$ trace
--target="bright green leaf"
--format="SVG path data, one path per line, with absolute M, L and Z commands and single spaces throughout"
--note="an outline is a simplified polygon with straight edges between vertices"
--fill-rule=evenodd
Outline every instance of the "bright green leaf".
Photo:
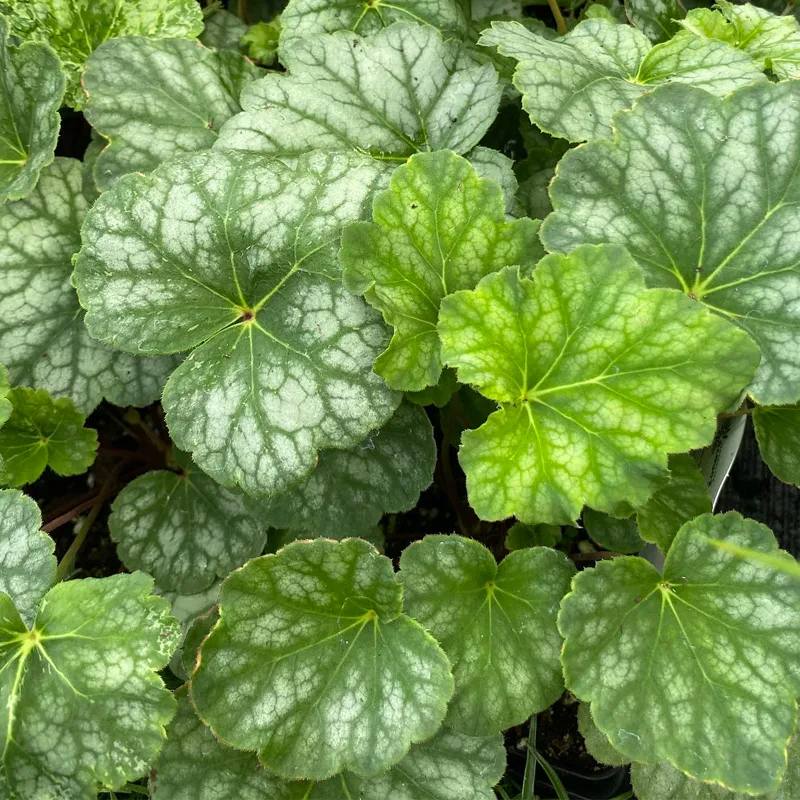
M 644 269 L 649 285 L 676 287 L 741 326 L 759 343 L 763 359 L 749 392 L 763 405 L 793 403 L 800 398 L 800 185 L 800 81 L 762 83 L 737 91 L 723 101 L 687 86 L 665 86 L 642 98 L 630 113 L 617 115 L 615 142 L 592 142 L 565 155 L 550 190 L 555 211 L 542 226 L 542 239 L 550 251 L 568 251 L 582 243 L 623 243 Z
M 263 73 L 242 55 L 226 50 L 210 50 L 195 42 L 177 39 L 157 41 L 141 37 L 129 37 L 106 42 L 89 57 L 82 82 L 87 94 L 85 115 L 95 130 L 110 142 L 97 159 L 93 172 L 100 190 L 108 190 L 122 175 L 132 172 L 149 172 L 162 162 L 178 154 L 210 148 L 216 141 L 222 124 L 241 110 L 239 96 L 244 87 Z
M 717 413 L 729 406 L 754 373 L 759 352 L 748 336 L 676 291 L 644 289 L 644 274 L 622 247 L 580 247 L 568 256 L 552 255 L 542 260 L 528 281 L 512 267 L 484 278 L 474 291 L 457 293 L 443 299 L 439 324 L 443 361 L 458 368 L 459 381 L 475 384 L 481 393 L 501 404 L 482 427 L 464 432 L 459 457 L 465 472 L 470 503 L 482 519 L 495 520 L 512 516 L 529 523 L 569 524 L 575 520 L 584 504 L 612 514 L 620 501 L 640 506 L 666 479 L 667 454 L 707 445 L 713 438 Z
M 555 623 L 560 600 L 568 590 L 574 569 L 564 555 L 548 548 L 530 548 L 511 553 L 498 565 L 488 549 L 476 541 L 459 536 L 434 535 L 405 548 L 400 559 L 401 577 L 405 590 L 404 608 L 438 639 L 452 664 L 456 690 L 448 711 L 447 726 L 471 735 L 489 734 L 518 725 L 555 702 L 564 690 L 559 657 L 562 641 Z
M 540 546 L 547 547 L 554 547 L 561 541 L 562 533 L 560 526 L 543 524 L 531 526 L 517 521 L 507 532 L 504 545 L 507 550 L 511 551 Z
M 245 110 L 223 125 L 218 146 L 282 156 L 295 156 L 313 149 L 359 152 L 394 161 L 403 161 L 415 152 L 444 149 L 465 153 L 477 145 L 496 115 L 501 89 L 492 64 L 476 64 L 456 40 L 444 41 L 435 28 L 397 23 L 366 39 L 344 32 L 299 41 L 291 47 L 291 57 L 282 56 L 289 74 L 268 74 L 245 89 L 240 100 Z
M 640 30 L 653 42 L 663 42 L 674 36 L 680 29 L 680 20 L 686 13 L 681 0 L 624 0 L 625 11 L 632 24 Z
M 392 418 L 378 431 L 347 450 L 329 450 L 321 453 L 318 464 L 307 481 L 274 498 L 253 502 L 253 510 L 272 527 L 302 530 L 309 536 L 339 539 L 348 536 L 362 536 L 376 526 L 384 513 L 397 513 L 410 510 L 416 505 L 421 491 L 430 486 L 436 461 L 436 449 L 431 425 L 423 409 L 403 403 Z
M 649 562 L 633 557 L 618 558 L 581 573 L 573 580 L 573 591 L 563 601 L 558 623 L 566 640 L 562 655 L 567 686 L 580 698 L 589 702 L 596 725 L 623 755 L 641 761 L 667 760 L 698 780 L 719 783 L 732 790 L 755 794 L 776 789 L 786 765 L 785 747 L 794 729 L 800 683 L 800 581 L 773 569 L 741 560 L 708 544 L 709 536 L 778 556 L 777 542 L 768 528 L 733 512 L 718 516 L 705 515 L 683 526 L 667 554 L 663 577 Z
M 116 351 L 89 336 L 76 294 L 70 283 L 73 255 L 80 249 L 80 227 L 93 198 L 88 187 L 84 191 L 81 161 L 60 158 L 44 169 L 36 189 L 25 199 L 0 207 L 0 359 L 8 368 L 13 382 L 47 390 L 53 397 L 69 397 L 80 411 L 89 414 L 105 396 L 113 404 L 144 406 L 158 398 L 169 373 L 178 364 L 178 359 L 137 357 Z
M 175 457 L 181 472 L 153 471 L 136 478 L 121 491 L 114 502 L 108 522 L 110 535 L 117 544 L 120 559 L 129 570 L 140 569 L 152 575 L 160 588 L 186 594 L 194 594 L 208 588 L 217 577 L 224 577 L 247 560 L 261 553 L 266 542 L 266 530 L 250 512 L 241 496 L 218 484 L 199 470 L 185 454 L 176 452 Z
M 497 22 L 481 36 L 480 44 L 497 47 L 502 54 L 514 57 L 519 61 L 513 83 L 523 95 L 523 106 L 535 124 L 547 133 L 573 141 L 610 137 L 612 115 L 618 110 L 627 108 L 648 89 L 664 83 L 685 83 L 722 96 L 736 88 L 766 78 L 748 56 L 724 42 L 682 35 L 653 48 L 645 36 L 634 28 L 600 19 L 590 19 L 580 23 L 565 36 L 551 40 L 528 30 L 518 22 Z
M 266 66 L 272 66 L 278 58 L 278 47 L 281 28 L 280 17 L 270 22 L 263 21 L 251 26 L 242 38 L 241 43 L 248 57 L 257 63 Z
M 204 10 L 204 29 L 199 38 L 203 45 L 207 47 L 241 52 L 240 43 L 248 28 L 247 24 L 236 15 L 219 6 L 212 6 Z
M 378 357 L 374 369 L 395 389 L 417 391 L 437 383 L 441 373 L 440 344 L 436 326 L 442 298 L 458 290 L 474 288 L 483 276 L 509 265 L 519 265 L 528 273 L 542 253 L 536 234 L 538 223 L 527 219 L 505 222 L 505 203 L 498 184 L 479 178 L 469 162 L 449 151 L 418 154 L 393 172 L 389 189 L 374 198 L 372 223 L 357 223 L 344 229 L 340 259 L 344 267 L 345 286 L 365 297 L 395 329 L 388 349 Z
M 65 77 L 57 57 L 47 45 L 31 43 L 16 47 L 8 44 L 8 20 L 0 14 L 0 110 L 0 205 L 8 199 L 16 200 L 24 197 L 35 187 L 42 169 L 53 161 L 60 125 L 59 109 L 64 95 Z
M 155 673 L 164 667 L 180 636 L 176 622 L 168 614 L 168 602 L 151 594 L 152 579 L 141 573 L 59 583 L 44 596 L 31 631 L 26 628 L 8 597 L 0 593 L 0 616 L 2 620 L 0 659 L 0 689 L 4 697 L 3 736 L 5 744 L 0 761 L 0 796 L 33 800 L 57 798 L 92 800 L 101 787 L 117 788 L 142 775 L 164 743 L 164 728 L 174 713 L 175 702 Z
M 582 521 L 588 535 L 597 543 L 609 551 L 620 553 L 635 553 L 640 551 L 645 545 L 638 531 L 635 517 L 617 518 L 611 515 L 596 511 L 590 508 L 585 508 L 583 514 Z
M 251 495 L 279 494 L 309 474 L 321 448 L 349 448 L 390 418 L 400 400 L 372 371 L 372 363 L 387 341 L 379 316 L 342 287 L 337 256 L 342 225 L 366 216 L 373 191 L 385 185 L 386 168 L 373 160 L 338 154 L 311 153 L 292 170 L 275 160 L 231 151 L 210 151 L 170 160 L 148 176 L 128 176 L 99 198 L 87 218 L 74 278 L 93 335 L 131 352 L 168 353 L 194 349 L 166 384 L 163 401 L 172 438 L 210 476 L 224 485 L 238 484 Z
M 753 422 L 761 456 L 773 474 L 785 483 L 800 485 L 800 404 L 789 406 L 758 407 L 753 410 Z
M 52 538 L 40 530 L 42 521 L 39 509 L 34 501 L 17 490 L 0 490 L 0 591 L 10 597 L 26 625 L 31 623 L 42 598 L 53 583 L 56 571 L 56 560 L 53 554 L 55 544 Z
M 629 764 L 630 760 L 621 754 L 614 748 L 606 735 L 597 728 L 591 715 L 589 703 L 580 703 L 578 710 L 578 728 L 584 739 L 586 750 L 595 760 L 602 764 L 613 766 L 623 766 Z
M 48 466 L 59 475 L 76 475 L 85 472 L 94 461 L 98 445 L 97 431 L 84 427 L 85 416 L 78 412 L 68 398 L 53 399 L 45 390 L 17 387 L 10 390 L 8 398 L 13 407 L 12 413 L 0 431 L 0 483 L 11 486 L 20 486 L 35 481 Z
M 351 539 L 340 542 L 320 540 L 291 543 L 276 554 L 253 560 L 223 582 L 220 598 L 220 621 L 201 647 L 198 667 L 192 678 L 192 698 L 199 713 L 222 741 L 243 749 L 259 750 L 259 757 L 268 769 L 287 778 L 325 779 L 345 769 L 367 776 L 379 774 L 403 757 L 411 743 L 432 737 L 441 724 L 453 687 L 448 661 L 434 640 L 414 621 L 402 614 L 402 589 L 393 572 L 391 562 L 364 541 Z
M 699 37 L 722 40 L 740 49 L 752 58 L 761 68 L 770 70 L 779 80 L 800 78 L 800 25 L 792 15 L 779 16 L 751 4 L 734 5 L 724 0 L 716 0 L 716 10 L 702 8 L 691 10 L 681 23 L 686 30 Z
M 80 84 L 81 71 L 92 51 L 109 39 L 125 36 L 140 35 L 153 39 L 172 38 L 194 38 L 203 31 L 202 10 L 195 0 L 69 0 L 0 0 L 0 12 L 7 13 L 11 24 L 11 33 L 24 41 L 46 42 L 54 49 L 61 61 L 67 74 L 67 104 L 79 110 L 85 100 Z

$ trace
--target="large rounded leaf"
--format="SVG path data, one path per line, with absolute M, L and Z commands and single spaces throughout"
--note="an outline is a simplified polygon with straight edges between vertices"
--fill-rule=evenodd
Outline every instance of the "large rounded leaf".
M 622 247 L 581 247 L 568 256 L 549 256 L 542 260 L 529 281 L 513 267 L 485 277 L 474 291 L 458 292 L 443 299 L 439 323 L 443 361 L 458 368 L 459 381 L 471 383 L 501 406 L 482 427 L 464 433 L 459 457 L 466 474 L 470 502 L 480 517 L 492 520 L 515 516 L 525 522 L 573 523 L 584 504 L 612 514 L 621 501 L 640 506 L 666 479 L 667 453 L 684 451 L 709 444 L 714 435 L 717 414 L 735 400 L 758 364 L 758 349 L 745 334 L 674 290 L 645 290 L 643 273 Z
M 618 558 L 581 573 L 573 580 L 573 591 L 563 601 L 558 623 L 566 639 L 562 655 L 567 686 L 581 699 L 591 701 L 593 719 L 615 748 L 630 759 L 649 762 L 666 760 L 699 780 L 720 784 L 732 790 L 754 794 L 775 790 L 786 767 L 786 746 L 794 729 L 800 680 L 800 583 L 795 577 L 736 557 L 711 545 L 709 537 L 777 556 L 777 543 L 768 528 L 733 512 L 719 516 L 705 515 L 683 527 L 671 545 L 662 576 L 649 562 L 633 557 Z
M 320 540 L 291 543 L 276 554 L 253 560 L 225 581 L 220 594 L 220 621 L 201 647 L 198 666 L 192 677 L 192 697 L 199 713 L 221 740 L 239 748 L 257 750 L 266 768 L 287 778 L 325 779 L 345 769 L 367 776 L 378 775 L 403 757 L 411 743 L 432 737 L 442 722 L 453 687 L 448 661 L 436 643 L 417 623 L 402 614 L 402 589 L 393 572 L 391 562 L 363 540 L 351 539 L 340 542 Z
M 453 665 L 456 692 L 450 706 L 447 725 L 472 736 L 491 733 L 523 723 L 527 718 L 551 705 L 564 691 L 559 655 L 562 640 L 555 623 L 559 601 L 567 591 L 574 569 L 562 554 L 547 548 L 528 548 L 511 553 L 498 566 L 491 552 L 478 542 L 458 536 L 428 536 L 405 549 L 399 562 L 405 591 L 404 609 L 436 637 Z
M 294 170 L 262 156 L 214 150 L 173 159 L 147 176 L 126 176 L 99 199 L 88 216 L 74 278 L 93 335 L 131 352 L 172 353 L 190 349 L 191 354 L 169 379 L 162 399 L 175 445 L 190 453 L 203 470 L 223 485 L 239 485 L 251 494 L 276 494 L 301 480 L 314 467 L 319 449 L 350 447 L 389 419 L 401 399 L 372 372 L 372 360 L 386 346 L 386 332 L 377 314 L 343 288 L 336 256 L 342 224 L 365 217 L 373 191 L 385 184 L 385 166 L 353 156 L 316 153 L 302 159 Z
M 800 486 L 800 403 L 789 406 L 759 407 L 753 410 L 753 422 L 761 456 L 772 472 L 783 482 Z
M 686 86 L 665 86 L 642 98 L 631 112 L 615 117 L 616 136 L 614 142 L 592 142 L 565 155 L 550 190 L 555 211 L 543 224 L 542 237 L 547 249 L 566 252 L 583 243 L 613 242 L 624 245 L 645 270 L 649 285 L 675 287 L 747 330 L 760 346 L 763 359 L 749 392 L 763 404 L 795 403 L 800 395 L 800 113 L 800 82 L 764 83 L 738 90 L 722 100 Z

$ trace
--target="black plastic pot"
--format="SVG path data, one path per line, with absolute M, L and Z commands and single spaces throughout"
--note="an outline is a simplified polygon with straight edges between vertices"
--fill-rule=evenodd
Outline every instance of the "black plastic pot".
M 629 771 L 629 767 L 609 767 L 601 771 L 594 771 L 590 773 L 582 773 L 560 767 L 556 764 L 551 765 L 558 775 L 568 793 L 570 800 L 610 800 L 631 789 Z M 545 798 L 551 798 L 556 797 L 556 793 L 543 770 L 537 770 L 537 775 L 535 783 L 535 791 L 538 796 Z

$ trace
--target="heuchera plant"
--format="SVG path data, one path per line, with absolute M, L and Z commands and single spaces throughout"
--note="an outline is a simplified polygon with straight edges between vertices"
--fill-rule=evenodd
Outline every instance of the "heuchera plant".
M 214 3 L 174 0 L 0 0 L 0 486 L 0 664 L 0 799 L 57 800 L 147 795 L 157 800 L 533 800 L 537 763 L 560 800 L 569 796 L 536 743 L 537 714 L 575 711 L 587 751 L 601 764 L 632 767 L 621 800 L 796 800 L 800 795 L 800 749 L 794 746 L 800 676 L 800 568 L 766 526 L 732 512 L 714 515 L 708 466 L 716 440 L 751 416 L 763 459 L 779 480 L 800 486 L 800 24 L 787 8 L 649 0 L 548 0 L 549 8 L 515 0 L 366 0 Z M 77 556 L 108 502 L 107 530 L 123 568 L 88 570 Z M 57 482 L 91 469 L 90 492 L 46 520 L 23 486 L 46 506 Z M 83 159 L 54 156 L 66 122 L 92 128 Z M 145 456 L 107 445 L 108 420 L 144 439 Z M 84 512 L 73 539 L 47 535 Z

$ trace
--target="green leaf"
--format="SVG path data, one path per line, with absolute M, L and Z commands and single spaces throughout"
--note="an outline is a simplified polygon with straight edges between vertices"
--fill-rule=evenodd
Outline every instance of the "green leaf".
M 80 249 L 80 227 L 93 198 L 90 189 L 84 190 L 81 161 L 59 158 L 43 171 L 36 189 L 25 199 L 0 207 L 0 359 L 8 368 L 13 382 L 47 390 L 54 397 L 69 397 L 81 412 L 89 414 L 104 397 L 114 404 L 144 406 L 158 399 L 169 372 L 179 363 L 177 358 L 145 358 L 121 353 L 91 338 L 86 330 L 77 296 L 70 283 L 73 255 Z
M 194 618 L 185 630 L 183 643 L 179 653 L 179 662 L 175 664 L 175 657 L 170 666 L 174 673 L 185 680 L 189 679 L 197 665 L 199 649 L 205 639 L 216 624 L 219 618 L 218 608 L 215 604 L 202 614 Z M 214 604 L 218 599 L 219 585 L 214 585 Z
M 244 89 L 241 100 L 244 111 L 227 122 L 220 133 L 219 146 L 282 156 L 295 156 L 313 149 L 362 152 L 383 159 L 403 161 L 415 152 L 444 149 L 465 153 L 477 145 L 495 117 L 501 92 L 496 73 L 491 64 L 478 65 L 457 41 L 444 41 L 434 28 L 398 22 L 365 40 L 345 31 L 297 41 L 283 58 L 288 74 L 271 73 Z
M 719 516 L 705 515 L 683 526 L 667 554 L 663 577 L 649 562 L 633 557 L 618 558 L 581 573 L 573 581 L 573 592 L 563 600 L 558 624 L 566 640 L 562 654 L 566 686 L 580 698 L 592 703 L 591 711 L 597 726 L 623 755 L 638 761 L 667 760 L 699 781 L 718 783 L 734 791 L 756 794 L 775 790 L 786 767 L 785 748 L 795 726 L 796 698 L 800 681 L 800 581 L 773 569 L 741 560 L 710 545 L 709 536 L 774 555 L 780 555 L 770 529 L 733 512 Z M 731 753 L 747 754 L 747 758 L 730 758 Z
M 65 77 L 56 54 L 46 45 L 31 43 L 16 47 L 8 44 L 8 20 L 0 14 L 0 149 L 0 204 L 26 196 L 35 187 L 42 169 L 53 161 L 60 125 L 59 109 L 64 95 Z
M 344 230 L 340 256 L 347 288 L 364 296 L 395 329 L 389 347 L 376 359 L 375 370 L 394 389 L 417 391 L 438 383 L 442 368 L 436 324 L 442 299 L 455 291 L 474 288 L 484 276 L 510 264 L 520 264 L 525 272 L 530 271 L 542 253 L 536 234 L 538 223 L 527 219 L 505 222 L 505 203 L 498 183 L 479 178 L 469 162 L 449 151 L 418 154 L 393 172 L 389 189 L 376 197 L 373 206 L 373 223 L 355 223 Z
M 148 176 L 128 175 L 100 197 L 87 218 L 74 278 L 92 335 L 131 352 L 170 353 L 191 349 L 191 354 L 171 376 L 162 396 L 168 425 L 176 446 L 190 453 L 201 469 L 223 485 L 239 485 L 251 495 L 279 494 L 309 475 L 322 448 L 348 448 L 389 419 L 401 399 L 372 372 L 372 362 L 386 344 L 386 332 L 377 314 L 343 288 L 337 257 L 341 226 L 366 216 L 373 191 L 385 185 L 386 167 L 372 160 L 339 154 L 311 153 L 292 170 L 275 160 L 231 151 L 210 151 L 170 160 Z
M 0 363 L 0 428 L 6 422 L 12 411 L 12 405 L 8 397 L 9 389 L 8 372 L 4 365 Z
M 739 87 L 766 78 L 751 59 L 725 42 L 682 35 L 653 48 L 645 36 L 634 28 L 600 19 L 589 19 L 580 23 L 565 36 L 551 40 L 527 29 L 518 22 L 496 22 L 481 37 L 480 44 L 498 47 L 500 53 L 519 60 L 513 83 L 523 95 L 523 106 L 535 124 L 547 133 L 573 141 L 610 137 L 611 118 L 616 111 L 627 108 L 648 89 L 663 83 L 685 83 L 721 96 Z
M 278 46 L 281 29 L 281 21 L 279 17 L 269 22 L 263 21 L 251 26 L 242 38 L 241 43 L 249 57 L 259 64 L 266 66 L 272 66 L 278 59 Z
M 240 52 L 241 48 L 240 43 L 242 38 L 247 32 L 248 28 L 247 24 L 234 14 L 227 11 L 223 7 L 213 6 L 204 10 L 204 29 L 198 40 L 207 47 Z
M 794 403 L 800 398 L 800 306 L 794 301 L 800 294 L 800 172 L 796 169 L 800 153 L 800 83 L 791 81 L 779 84 L 765 83 L 741 89 L 722 101 L 687 86 L 665 86 L 642 98 L 630 113 L 617 115 L 615 142 L 592 142 L 565 155 L 550 190 L 555 211 L 542 226 L 542 238 L 549 251 L 567 251 L 582 243 L 614 242 L 625 245 L 644 269 L 649 285 L 676 287 L 742 327 L 756 340 L 762 351 L 761 364 L 749 392 L 763 405 Z
M 94 799 L 101 787 L 117 788 L 142 775 L 163 744 L 164 728 L 174 713 L 175 703 L 156 673 L 165 666 L 180 634 L 176 622 L 168 614 L 168 602 L 151 594 L 152 579 L 141 573 L 58 583 L 42 599 L 33 627 L 28 631 L 7 595 L 0 594 L 1 625 L 0 680 L 4 703 L 4 747 L 0 762 L 0 795 L 39 800 L 56 797 Z
M 391 562 L 364 541 L 352 539 L 339 542 L 320 540 L 291 543 L 276 554 L 253 560 L 223 582 L 220 598 L 220 620 L 201 648 L 198 667 L 192 678 L 192 698 L 199 713 L 222 741 L 242 749 L 258 749 L 261 762 L 270 770 L 286 778 L 325 779 L 345 769 L 367 776 L 377 775 L 401 759 L 412 742 L 428 739 L 440 728 L 453 687 L 448 662 L 438 645 L 417 623 L 402 614 L 402 589 L 393 572 Z
M 460 382 L 475 384 L 481 393 L 501 404 L 482 427 L 464 432 L 459 457 L 465 472 L 470 503 L 482 519 L 493 520 L 514 516 L 527 523 L 569 524 L 575 520 L 584 504 L 612 514 L 620 501 L 640 506 L 666 479 L 667 453 L 689 450 L 712 442 L 717 413 L 728 407 L 751 377 L 758 361 L 758 350 L 745 334 L 676 291 L 644 289 L 644 274 L 622 247 L 580 247 L 568 256 L 552 255 L 542 260 L 528 281 L 512 267 L 484 278 L 474 291 L 457 293 L 443 299 L 439 324 L 443 361 L 457 368 Z
M 734 5 L 724 0 L 717 0 L 715 9 L 692 9 L 680 24 L 689 32 L 699 37 L 722 40 L 741 50 L 751 57 L 762 69 L 769 70 L 780 80 L 800 78 L 800 25 L 792 15 L 779 16 L 751 4 Z
M 57 564 L 54 555 L 54 540 L 40 529 L 42 521 L 39 509 L 34 501 L 17 490 L 0 490 L 0 591 L 11 598 L 25 624 L 30 625 L 43 596 L 54 582 Z
M 582 520 L 587 533 L 594 541 L 609 551 L 620 553 L 635 553 L 640 551 L 645 545 L 638 531 L 636 519 L 632 516 L 625 518 L 617 518 L 611 515 L 596 511 L 590 508 L 585 508 L 583 514 Z
M 632 24 L 640 30 L 653 42 L 663 42 L 674 36 L 680 29 L 681 19 L 686 12 L 680 0 L 625 0 L 625 11 Z
M 800 485 L 800 403 L 790 406 L 757 407 L 753 411 L 753 422 L 761 456 L 773 474 L 785 483 Z
M 538 546 L 549 547 L 554 547 L 561 541 L 562 533 L 560 526 L 542 524 L 532 526 L 517 521 L 507 532 L 504 545 L 507 550 L 512 551 Z
M 405 396 L 411 402 L 421 406 L 434 405 L 441 409 L 447 405 L 453 395 L 458 389 L 458 383 L 454 371 L 448 368 L 444 368 L 441 373 L 440 378 L 437 384 L 426 388 L 417 392 L 407 392 Z
M 488 179 L 499 184 L 504 195 L 506 217 L 517 218 L 524 216 L 524 210 L 517 196 L 519 187 L 517 179 L 514 173 L 514 161 L 498 151 L 487 147 L 479 146 L 472 149 L 465 157 L 473 167 L 478 177 L 482 179 Z M 537 237 L 532 243 L 535 248 L 541 248 Z
M 562 641 L 555 622 L 559 602 L 568 589 L 574 570 L 564 555 L 548 548 L 530 548 L 511 553 L 498 566 L 491 552 L 478 542 L 459 536 L 433 535 L 412 544 L 403 551 L 399 568 L 405 591 L 404 608 L 439 640 L 452 665 L 456 690 L 448 711 L 447 726 L 464 733 L 481 736 L 518 725 L 555 702 L 564 690 L 559 654 Z
M 165 591 L 156 584 L 155 592 L 165 597 L 170 603 L 170 613 L 180 623 L 182 639 L 180 644 L 171 657 L 169 667 L 173 673 L 184 681 L 188 679 L 194 664 L 196 653 L 200 643 L 217 619 L 215 608 L 218 598 L 221 581 L 218 580 L 205 590 L 191 594 L 182 594 L 171 591 Z M 184 649 L 187 645 L 187 638 L 195 623 L 201 619 L 212 618 L 214 620 L 206 627 L 202 637 L 192 641 L 186 660 L 190 665 L 190 670 L 184 670 Z
M 87 96 L 85 115 L 95 130 L 110 142 L 97 159 L 94 172 L 99 190 L 108 190 L 122 175 L 132 172 L 150 172 L 162 162 L 178 154 L 210 148 L 217 140 L 222 124 L 241 110 L 238 97 L 245 86 L 263 73 L 242 55 L 226 50 L 210 50 L 195 42 L 177 39 L 155 40 L 139 37 L 129 37 L 109 41 L 98 48 L 87 61 L 83 82 Z
M 75 475 L 85 472 L 94 461 L 98 445 L 97 431 L 83 427 L 86 419 L 67 397 L 53 400 L 45 390 L 17 387 L 10 390 L 8 397 L 13 407 L 12 413 L 0 431 L 0 483 L 10 486 L 20 486 L 35 481 L 48 466 L 60 476 Z
M 410 510 L 416 505 L 421 491 L 430 486 L 436 461 L 436 447 L 430 422 L 422 408 L 403 403 L 392 418 L 379 430 L 349 449 L 322 451 L 318 464 L 307 481 L 273 498 L 252 503 L 253 509 L 269 526 L 302 530 L 308 536 L 338 539 L 369 534 L 384 513 L 397 513 Z
M 217 577 L 224 577 L 251 557 L 261 554 L 266 543 L 266 530 L 250 512 L 241 496 L 218 484 L 199 470 L 184 453 L 175 452 L 175 458 L 182 472 L 154 471 L 140 476 L 126 486 L 114 501 L 108 522 L 110 535 L 117 544 L 120 561 L 130 570 L 141 569 L 154 577 L 160 588 L 186 594 L 194 594 L 208 588 Z
M 255 755 L 233 750 L 215 738 L 197 717 L 183 689 L 177 691 L 178 711 L 169 729 L 167 743 L 151 775 L 150 787 L 153 800 L 263 800 L 389 800 L 419 800 L 423 796 L 430 800 L 495 800 L 491 787 L 501 778 L 505 765 L 505 749 L 500 736 L 471 737 L 443 728 L 430 740 L 412 747 L 407 756 L 384 775 L 371 779 L 365 779 L 346 773 L 321 782 L 301 781 L 285 781 L 269 774 L 258 764 Z
M 117 0 L 0 0 L 0 11 L 9 15 L 11 34 L 23 40 L 49 43 L 59 57 L 67 74 L 67 94 L 64 102 L 79 110 L 85 100 L 80 84 L 81 72 L 88 58 L 95 49 L 110 39 L 124 36 L 141 35 L 152 39 L 173 38 L 194 38 L 203 31 L 202 10 L 196 0 L 128 0 L 122 4 Z
M 523 115 L 521 121 L 521 129 L 527 157 L 516 164 L 515 168 L 519 183 L 519 198 L 526 213 L 533 218 L 544 218 L 552 209 L 548 192 L 548 187 L 554 175 L 556 166 L 568 148 L 566 140 L 554 138 L 536 129 L 531 123 L 527 115 Z
M 580 703 L 578 709 L 578 728 L 584 739 L 586 751 L 599 763 L 614 766 L 623 766 L 629 764 L 630 760 L 621 754 L 614 748 L 606 735 L 597 728 L 592 717 L 589 703 Z

